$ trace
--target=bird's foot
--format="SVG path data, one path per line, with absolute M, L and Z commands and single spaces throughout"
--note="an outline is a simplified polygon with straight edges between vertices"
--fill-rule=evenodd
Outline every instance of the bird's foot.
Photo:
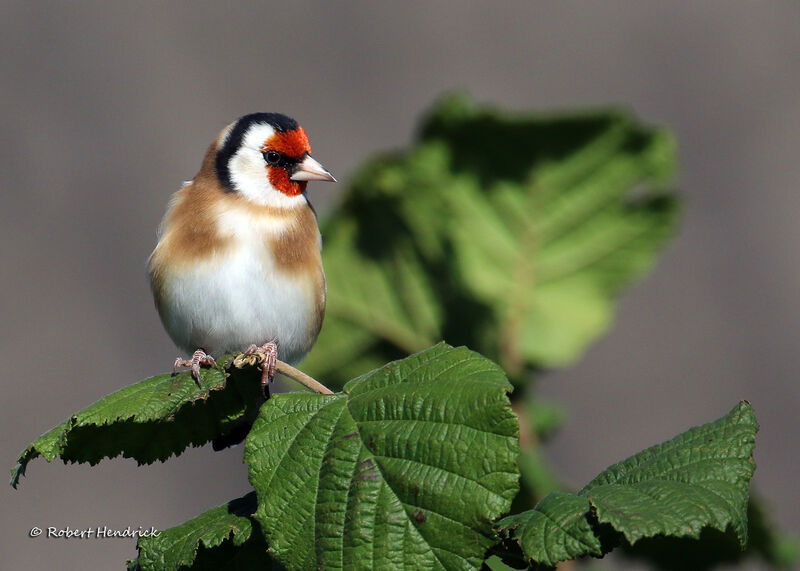
M 244 353 L 244 355 L 256 355 L 264 359 L 261 364 L 261 385 L 262 395 L 268 399 L 268 386 L 274 379 L 276 373 L 278 356 L 278 347 L 276 341 L 270 341 L 261 346 L 251 345 Z
M 177 374 L 179 367 L 190 367 L 192 376 L 200 386 L 200 367 L 211 367 L 216 366 L 216 361 L 209 355 L 205 353 L 202 349 L 198 349 L 193 354 L 191 359 L 189 360 L 182 359 L 180 356 L 176 358 L 173 369 L 173 374 Z

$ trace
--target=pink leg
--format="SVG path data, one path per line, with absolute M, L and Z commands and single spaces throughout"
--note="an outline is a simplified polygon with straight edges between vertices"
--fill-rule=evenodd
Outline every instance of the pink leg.
M 276 341 L 270 341 L 261 346 L 251 345 L 245 352 L 246 356 L 256 354 L 263 355 L 264 361 L 261 367 L 262 372 L 261 381 L 262 394 L 266 397 L 268 389 L 268 385 L 272 382 L 276 373 L 278 351 L 278 347 Z
M 177 373 L 179 367 L 191 367 L 192 376 L 200 385 L 200 366 L 206 366 L 211 367 L 216 366 L 215 360 L 209 355 L 205 353 L 202 349 L 198 349 L 193 354 L 191 360 L 185 360 L 180 357 L 176 358 L 173 369 L 173 374 Z

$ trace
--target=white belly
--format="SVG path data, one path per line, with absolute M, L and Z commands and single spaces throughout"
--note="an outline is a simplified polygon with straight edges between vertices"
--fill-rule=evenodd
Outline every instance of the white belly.
M 260 345 L 273 340 L 278 342 L 280 359 L 292 363 L 300 362 L 313 343 L 316 332 L 311 324 L 315 317 L 315 298 L 312 280 L 283 274 L 271 262 L 271 256 L 257 249 L 263 248 L 261 240 L 253 245 L 241 244 L 222 258 L 216 258 L 200 264 L 190 270 L 174 274 L 166 282 L 162 320 L 174 343 L 189 354 L 199 347 L 217 357 L 227 352 L 244 350 L 251 344 Z

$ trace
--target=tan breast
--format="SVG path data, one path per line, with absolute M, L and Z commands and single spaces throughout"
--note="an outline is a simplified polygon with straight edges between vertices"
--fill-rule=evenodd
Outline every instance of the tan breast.
M 213 176 L 207 176 L 205 167 L 194 180 L 176 193 L 162 225 L 161 237 L 149 263 L 151 282 L 159 311 L 162 315 L 169 310 L 161 293 L 170 279 L 204 263 L 224 264 L 228 256 L 246 241 L 253 255 L 265 255 L 263 267 L 278 273 L 302 289 L 314 310 L 308 322 L 309 349 L 315 340 L 321 327 L 325 309 L 326 288 L 320 252 L 320 236 L 315 216 L 307 202 L 300 202 L 298 207 L 290 210 L 255 204 L 235 193 L 225 192 Z M 251 248 L 259 241 L 264 248 Z

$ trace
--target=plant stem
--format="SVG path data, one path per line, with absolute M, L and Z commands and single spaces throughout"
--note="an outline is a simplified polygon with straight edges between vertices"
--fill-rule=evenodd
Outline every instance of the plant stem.
M 276 371 L 293 379 L 311 390 L 320 394 L 334 394 L 332 391 L 308 375 L 288 364 L 280 360 L 277 360 Z

